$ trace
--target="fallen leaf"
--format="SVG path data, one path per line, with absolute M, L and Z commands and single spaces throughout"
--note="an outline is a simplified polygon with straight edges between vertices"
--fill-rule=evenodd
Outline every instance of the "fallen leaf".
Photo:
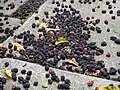
M 69 42 L 66 38 L 62 37 L 60 37 L 59 36 L 58 41 L 56 41 L 55 45 L 57 45 L 63 43 Z
M 6 75 L 12 79 L 12 72 L 6 68 L 4 68 L 4 71 Z
M 101 86 L 103 87 L 99 87 L 98 90 L 109 90 L 107 89 L 112 90 L 120 90 L 119 87 L 115 86 L 111 87 L 113 86 Z
M 44 22 L 43 22 L 39 24 L 39 29 L 42 29 L 43 27 L 46 28 L 48 27 L 48 24 Z

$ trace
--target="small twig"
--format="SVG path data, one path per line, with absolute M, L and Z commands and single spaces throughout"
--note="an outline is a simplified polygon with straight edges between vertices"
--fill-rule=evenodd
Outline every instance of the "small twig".
M 21 67 L 24 67 L 28 64 L 25 64 Z

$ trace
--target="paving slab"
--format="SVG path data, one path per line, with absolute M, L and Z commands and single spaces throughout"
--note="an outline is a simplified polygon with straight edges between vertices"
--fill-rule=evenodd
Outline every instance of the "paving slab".
M 28 0 L 1 0 L 0 5 L 1 6 L 4 8 L 1 10 L 0 9 L 0 14 L 2 11 L 4 15 L 10 15 L 18 9 L 21 5 L 25 4 Z M 9 4 L 12 4 L 10 3 L 14 3 L 15 6 L 12 10 L 9 6 L 9 10 L 6 10 L 6 8 L 7 8 Z M 4 4 L 4 1 L 8 1 L 6 2 Z
M 27 71 L 31 70 L 33 74 L 32 74 L 30 82 L 31 86 L 29 90 L 58 90 L 57 87 L 57 83 L 54 82 L 53 85 L 49 85 L 48 88 L 44 89 L 40 86 L 44 84 L 43 83 L 47 82 L 47 78 L 46 80 L 45 75 L 47 72 L 43 69 L 45 68 L 39 65 L 35 64 L 33 64 L 31 63 L 18 60 L 9 58 L 6 58 L 2 59 L 1 57 L 0 62 L 0 68 L 2 71 L 5 62 L 9 62 L 10 65 L 9 65 L 8 69 L 11 70 L 13 68 L 18 68 L 19 72 L 18 70 L 17 76 L 21 76 L 25 77 L 25 75 L 21 75 L 21 70 L 26 69 L 26 71 Z M 64 71 L 51 68 L 52 69 L 54 70 L 59 77 L 63 75 L 67 78 L 65 79 L 70 79 L 71 83 L 71 89 L 69 90 L 95 90 L 96 87 L 105 86 L 113 83 L 115 85 L 119 85 L 120 83 L 120 82 L 116 82 L 108 80 L 92 77 L 79 74 L 78 74 L 71 72 Z M 11 86 L 14 85 L 19 86 L 23 89 L 20 90 L 25 90 L 21 87 L 23 86 L 16 81 L 17 82 L 13 82 L 13 81 L 9 79 L 8 81 L 7 79 L 7 82 L 5 86 L 5 90 L 10 90 Z M 92 87 L 87 87 L 87 84 L 86 86 L 87 81 L 90 81 L 88 80 L 93 80 L 94 82 L 94 86 Z M 33 86 L 33 84 L 36 80 L 39 83 L 37 87 Z M 0 74 L 3 75 L 5 74 Z
M 7 27 L 9 27 L 11 29 L 15 26 L 22 25 L 20 23 L 20 19 L 8 17 L 8 20 L 4 20 L 5 17 L 0 17 L 2 20 L 3 21 L 0 21 L 2 23 L 4 23 L 4 25 L 0 27 L 3 27 L 5 29 Z M 10 22 L 8 23 L 10 24 L 6 24 L 6 21 Z
M 113 9 L 114 11 L 113 15 L 115 15 L 116 16 L 116 20 L 111 20 L 111 16 L 113 16 L 109 14 L 109 9 L 108 11 L 107 8 L 105 4 L 106 1 L 101 1 L 103 2 L 97 1 L 89 5 L 88 4 L 84 5 L 79 4 L 78 1 L 79 0 L 75 0 L 75 2 L 72 6 L 77 9 L 81 11 L 80 12 L 83 18 L 86 18 L 87 16 L 91 17 L 93 16 L 96 18 L 94 19 L 99 18 L 100 20 L 100 24 L 98 26 L 101 28 L 102 32 L 101 34 L 96 33 L 98 32 L 92 31 L 90 40 L 88 41 L 95 41 L 99 47 L 104 49 L 105 53 L 104 55 L 94 57 L 97 59 L 95 60 L 101 60 L 105 61 L 105 64 L 108 69 L 111 67 L 120 68 L 120 64 L 119 66 L 120 61 L 120 57 L 117 57 L 116 54 L 117 51 L 120 51 L 120 45 L 115 44 L 114 42 L 109 39 L 111 35 L 114 35 L 119 37 L 119 33 L 120 17 L 117 17 L 116 12 L 117 12 L 118 9 L 120 9 L 120 5 L 119 7 L 120 1 L 116 1 L 118 2 L 115 4 L 110 3 L 114 6 L 112 7 L 117 7 Z M 53 1 L 49 0 L 43 4 L 38 10 L 38 14 L 34 13 L 19 29 L 15 31 L 14 35 L 18 35 L 18 34 L 23 32 L 29 30 L 38 37 L 39 35 L 37 26 L 34 30 L 32 27 L 32 23 L 36 23 L 36 24 L 40 23 L 45 16 L 44 13 L 45 11 L 49 11 L 50 16 L 51 15 L 55 15 L 52 12 L 52 10 L 57 6 L 50 3 Z M 73 76 L 71 74 L 67 75 L 69 74 L 66 74 L 66 71 L 61 71 L 63 72 L 68 76 L 71 75 L 70 77 L 71 78 L 75 78 L 74 84 L 75 83 L 80 83 L 78 82 L 79 80 L 82 86 L 76 89 L 72 88 L 72 90 L 78 90 L 84 87 L 86 87 L 85 84 L 86 80 L 88 79 L 87 76 L 80 75 L 82 76 L 82 80 L 81 78 L 77 80 L 77 74 L 74 75 L 76 76 Z M 104 39 L 107 43 L 107 46 L 105 47 L 101 47 L 100 44 Z M 13 41 L 13 37 L 10 37 L 5 43 L 11 42 Z M 96 8 L 96 12 L 92 12 L 92 8 L 98 7 L 96 6 L 100 6 L 100 9 Z M 111 56 L 110 58 L 106 57 L 106 53 L 108 52 L 112 55 Z M 103 14 L 102 15 L 101 10 L 107 10 L 107 12 L 107 14 Z M 50 90 L 57 90 L 56 87 L 51 87 L 47 89 Z M 109 24 L 107 25 L 104 24 L 104 20 L 108 20 L 109 22 Z M 63 4 L 69 5 L 70 4 L 70 0 L 66 0 L 68 1 Z M 40 19 L 36 21 L 35 19 L 34 21 L 35 16 L 39 16 Z M 103 81 L 99 83 L 104 84 L 105 84 L 106 80 L 103 80 Z M 110 28 L 111 31 L 109 32 L 106 31 L 107 28 Z M 97 82 L 102 81 L 98 77 L 97 81 L 98 80 Z M 33 90 L 39 90 L 37 89 L 30 89 Z M 62 4 L 62 0 L 58 0 L 61 2 Z M 38 76 L 35 73 L 36 77 Z M 88 77 L 91 78 L 95 78 L 93 77 Z M 76 85 L 76 87 L 78 87 L 77 84 Z M 112 82 L 107 81 L 110 83 Z M 113 1 L 111 0 L 110 0 L 108 1 Z M 43 88 L 39 89 L 42 90 L 42 89 Z M 44 83 L 44 78 L 43 81 Z M 84 83 L 81 82 L 83 81 Z M 34 72 L 36 72 L 35 70 Z M 87 90 L 86 88 L 85 90 Z M 93 90 L 92 88 L 91 90 Z M 116 32 L 118 33 L 115 33 Z
M 10 17 L 18 18 L 21 19 L 25 19 L 25 20 L 29 18 L 34 12 L 37 12 L 37 9 L 47 0 L 28 0 L 28 1 L 19 7 L 15 12 L 10 15 Z
M 110 36 L 113 35 L 119 37 L 119 33 L 114 33 L 116 32 L 120 32 L 119 26 L 120 22 L 120 17 L 117 17 L 116 13 L 120 8 L 119 4 L 120 2 L 120 1 L 116 1 L 118 2 L 115 4 L 110 3 L 116 8 L 113 8 L 114 13 L 112 14 L 116 16 L 116 20 L 111 20 L 111 16 L 113 16 L 109 14 L 109 9 L 108 11 L 107 9 L 106 2 L 106 0 L 99 2 L 101 1 L 97 1 L 91 4 L 80 4 L 79 5 L 78 0 L 74 0 L 75 2 L 72 6 L 77 9 L 81 11 L 80 12 L 83 18 L 85 18 L 89 16 L 90 17 L 94 16 L 95 19 L 99 18 L 100 20 L 100 24 L 98 26 L 101 28 L 102 32 L 101 34 L 96 34 L 98 33 L 93 31 L 91 34 L 91 37 L 89 41 L 95 41 L 99 47 L 104 49 L 105 53 L 105 54 L 100 56 L 96 56 L 96 60 L 104 60 L 106 64 L 106 67 L 109 68 L 111 67 L 120 68 L 119 64 L 117 63 L 120 63 L 120 57 L 117 57 L 116 54 L 117 51 L 120 51 L 120 46 L 116 44 L 112 41 L 110 40 Z M 29 30 L 38 37 L 39 33 L 37 32 L 38 30 L 37 26 L 34 30 L 32 27 L 32 23 L 40 23 L 45 16 L 44 13 L 45 11 L 49 11 L 50 16 L 51 15 L 55 15 L 52 12 L 52 10 L 57 6 L 52 4 L 51 5 L 52 1 L 50 0 L 49 0 L 46 2 L 39 8 L 38 13 L 38 14 L 35 13 L 29 18 L 28 19 L 24 24 L 24 25 L 17 30 L 16 30 L 14 34 L 17 35 L 20 33 L 24 32 L 25 31 Z M 101 47 L 100 44 L 103 40 L 107 41 L 107 44 L 109 44 L 105 47 Z M 109 57 L 108 59 L 105 55 L 108 51 L 111 55 L 110 59 Z M 34 20 L 35 16 L 39 16 L 41 18 L 38 21 Z M 102 14 L 101 11 L 102 10 L 107 10 L 107 11 L 108 12 L 106 14 Z M 109 22 L 109 24 L 107 25 L 104 24 L 104 20 L 108 20 Z M 67 0 L 67 2 L 64 2 L 64 4 L 68 5 L 70 4 L 70 0 Z M 92 12 L 92 8 L 95 8 L 96 8 L 96 10 L 96 12 Z M 106 31 L 107 28 L 110 28 L 111 31 L 109 32 Z M 57 0 L 61 3 L 63 3 L 62 1 L 63 0 Z M 101 6 L 100 7 L 98 10 L 97 6 Z M 108 0 L 111 2 L 112 2 L 112 0 Z M 11 40 L 10 38 L 9 40 Z
M 13 30 L 13 28 L 17 28 L 16 29 L 21 26 L 20 21 L 20 19 L 14 18 L 10 18 L 9 16 L 7 20 L 3 20 L 7 17 L 0 17 L 1 20 L 0 23 L 3 23 L 3 26 L 0 26 L 3 30 L 4 28 L 4 32 L 6 28 L 10 28 L 8 29 Z M 7 35 L 3 32 L 4 33 L 0 33 L 0 36 L 5 36 Z M 6 38 L 6 40 L 7 40 L 7 39 Z

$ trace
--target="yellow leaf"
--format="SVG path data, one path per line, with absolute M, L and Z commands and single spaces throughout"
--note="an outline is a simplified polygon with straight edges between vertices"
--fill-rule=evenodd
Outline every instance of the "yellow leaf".
M 44 22 L 43 22 L 39 24 L 39 29 L 42 29 L 43 27 L 46 28 L 48 27 L 48 24 Z
M 6 75 L 12 79 L 12 72 L 6 68 L 4 68 L 4 71 Z
M 109 90 L 107 89 L 112 90 L 120 90 L 120 88 L 116 86 L 111 87 L 113 86 L 101 86 L 103 87 L 99 87 L 98 90 Z
M 23 19 L 19 22 L 23 25 L 25 21 L 25 19 Z
M 14 47 L 15 45 L 17 48 L 17 50 L 24 50 L 24 48 L 21 44 L 14 42 L 16 43 L 12 43 Z
M 42 88 L 48 88 L 48 83 L 46 81 L 42 86 Z
M 80 65 L 76 62 L 75 58 L 70 59 L 72 60 L 67 59 L 69 60 L 65 60 L 65 62 L 75 65 L 75 66 L 79 66 Z
M 58 41 L 56 41 L 55 45 L 57 45 L 63 43 L 69 42 L 66 38 L 62 37 L 60 37 L 59 36 Z

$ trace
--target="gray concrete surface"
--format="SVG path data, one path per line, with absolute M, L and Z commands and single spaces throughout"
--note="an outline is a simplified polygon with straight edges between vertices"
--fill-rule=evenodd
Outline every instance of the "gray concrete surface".
M 0 5 L 0 6 L 4 6 L 3 10 L 0 10 L 0 14 L 2 11 L 4 15 L 10 15 L 14 12 L 22 5 L 29 0 L 7 0 L 9 1 L 5 3 L 4 4 L 4 0 L 1 0 Z M 7 8 L 9 4 L 13 3 L 14 1 L 15 7 L 16 8 L 7 10 L 5 9 Z M 22 3 L 20 2 L 22 1 Z
M 11 70 L 13 68 L 18 68 L 19 71 L 18 72 L 17 76 L 21 76 L 25 77 L 25 75 L 21 75 L 21 72 L 19 72 L 23 69 L 27 69 L 25 70 L 27 71 L 31 70 L 33 73 L 31 77 L 31 78 L 30 82 L 31 86 L 29 90 L 58 90 L 57 87 L 57 83 L 54 82 L 53 85 L 49 85 L 48 88 L 44 89 L 40 86 L 43 85 L 46 81 L 47 83 L 47 78 L 46 80 L 45 75 L 47 72 L 43 69 L 45 68 L 39 65 L 26 62 L 22 61 L 9 58 L 3 58 L 5 59 L 0 59 L 0 64 L 1 62 L 0 68 L 2 71 L 5 62 L 9 62 L 10 65 L 9 65 L 8 69 Z M 104 86 L 108 85 L 112 83 L 115 85 L 119 85 L 120 83 L 120 82 L 116 82 L 103 79 L 87 76 L 79 74 L 78 74 L 71 72 L 64 71 L 55 69 L 53 69 L 59 77 L 62 75 L 63 75 L 67 78 L 65 79 L 70 79 L 71 83 L 71 89 L 69 90 L 94 90 L 96 86 L 97 87 Z M 5 86 L 5 90 L 10 90 L 11 86 L 14 85 L 22 87 L 22 85 L 17 82 L 18 81 L 14 82 L 13 81 L 9 79 L 8 78 L 7 83 Z M 93 80 L 94 82 L 94 86 L 89 88 L 86 84 L 88 80 Z M 39 83 L 37 87 L 33 86 L 33 82 L 35 82 L 36 81 L 40 82 Z M 24 68 L 23 66 L 26 64 L 26 65 Z M 1 75 L 5 75 L 3 74 L 1 73 Z M 20 90 L 24 90 L 23 88 Z
M 81 11 L 80 12 L 83 18 L 87 17 L 88 15 L 89 17 L 94 16 L 96 20 L 98 17 L 101 20 L 99 25 L 97 25 L 101 28 L 102 32 L 101 34 L 97 34 L 97 33 L 93 31 L 91 36 L 92 36 L 90 40 L 88 41 L 93 41 L 97 42 L 97 45 L 102 48 L 104 49 L 105 53 L 105 54 L 98 57 L 99 56 L 96 56 L 96 60 L 104 60 L 106 64 L 107 69 L 108 68 L 113 67 L 120 68 L 120 66 L 117 64 L 120 63 L 120 57 L 117 57 L 116 54 L 117 51 L 120 51 L 120 45 L 115 44 L 114 42 L 109 40 L 110 36 L 113 35 L 118 36 L 119 34 L 114 33 L 114 31 L 119 32 L 120 32 L 119 26 L 120 22 L 120 17 L 117 17 L 116 14 L 117 10 L 120 8 L 119 3 L 120 5 L 120 1 L 116 1 L 118 2 L 115 4 L 110 3 L 114 6 L 112 7 L 116 7 L 117 8 L 113 8 L 114 12 L 113 16 L 114 15 L 116 16 L 116 20 L 111 20 L 111 15 L 108 14 L 110 10 L 107 10 L 107 5 L 106 7 L 105 2 L 107 1 L 105 0 L 101 2 L 99 0 L 94 3 L 90 4 L 92 5 L 84 4 L 86 5 L 82 4 L 82 5 L 78 3 L 78 0 L 74 0 L 75 2 L 72 6 L 77 9 Z M 32 33 L 36 35 L 36 37 L 40 34 L 37 32 L 38 28 L 32 29 L 31 25 L 33 24 L 31 23 L 36 23 L 36 24 L 41 22 L 42 18 L 46 17 L 45 16 L 43 13 L 46 11 L 49 11 L 50 15 L 53 15 L 52 11 L 55 6 L 56 5 L 51 4 L 52 0 L 49 0 L 43 4 L 39 9 L 39 13 L 37 14 L 34 13 L 24 24 L 24 25 L 17 30 L 15 31 L 15 35 L 16 35 L 24 31 L 30 30 Z M 101 47 L 100 44 L 103 40 L 107 41 L 107 45 L 108 44 L 106 47 Z M 96 12 L 92 12 L 92 10 L 91 9 L 96 7 L 98 6 L 100 6 L 100 9 L 98 9 L 96 8 Z M 108 51 L 111 55 L 110 59 L 109 57 L 108 59 L 105 55 Z M 100 10 L 106 10 L 108 11 L 106 12 L 108 13 L 103 15 Z M 39 16 L 40 18 L 40 20 L 36 21 L 34 20 L 35 16 Z M 104 24 L 104 20 L 108 20 L 109 22 L 109 24 L 107 25 Z M 70 0 L 66 0 L 68 1 L 63 4 L 69 5 L 70 4 Z M 110 28 L 111 32 L 107 32 L 106 29 L 109 28 Z M 57 0 L 60 1 L 62 4 L 62 0 Z M 12 40 L 12 38 L 11 38 L 8 40 Z M 113 1 L 111 0 L 110 0 L 108 1 Z
M 0 17 L 2 20 L 1 22 L 5 24 L 2 26 L 5 30 L 6 27 L 13 28 L 14 26 L 21 25 L 20 23 L 20 19 L 14 18 L 12 18 L 8 17 L 8 21 L 7 19 L 5 22 L 4 17 Z M 6 21 L 10 22 L 8 23 L 10 24 L 6 24 Z
M 8 20 L 4 20 L 4 17 L 0 17 L 2 19 L 1 23 L 5 24 L 2 26 L 0 26 L 4 29 L 8 28 L 13 29 L 13 27 L 17 27 L 19 24 L 21 27 L 20 20 L 21 19 L 14 18 L 10 18 L 9 16 Z M 4 33 L 0 33 L 1 36 L 6 34 L 4 34 Z M 6 24 L 6 21 L 10 22 L 8 23 L 10 24 Z
M 120 68 L 120 65 L 117 64 L 120 63 L 120 57 L 116 57 L 116 52 L 119 51 L 120 51 L 120 46 L 109 40 L 109 37 L 112 35 L 118 36 L 119 35 L 113 32 L 115 31 L 120 32 L 119 26 L 120 24 L 120 17 L 116 17 L 116 19 L 117 20 L 111 20 L 111 15 L 108 14 L 108 11 L 106 6 L 105 3 L 106 0 L 104 0 L 101 2 L 98 1 L 90 5 L 86 4 L 87 5 L 82 5 L 78 3 L 78 0 L 74 0 L 75 2 L 72 6 L 77 9 L 81 11 L 80 12 L 83 18 L 84 18 L 87 16 L 92 17 L 90 16 L 94 16 L 96 18 L 94 19 L 99 18 L 101 21 L 99 25 L 102 31 L 102 34 L 97 34 L 96 32 L 92 32 L 91 39 L 88 41 L 96 41 L 98 46 L 99 46 L 105 50 L 105 53 L 109 52 L 111 53 L 111 57 L 110 58 L 106 58 L 105 54 L 101 56 L 96 56 L 96 59 L 99 60 L 104 60 L 107 68 L 113 67 Z M 119 82 L 110 81 L 98 78 L 92 77 L 87 76 L 70 72 L 63 71 L 59 70 L 55 70 L 58 76 L 64 75 L 71 80 L 71 90 L 94 90 L 94 88 L 100 86 L 104 85 L 108 85 L 112 83 L 116 84 L 116 85 L 120 84 Z M 33 71 L 33 75 L 31 81 L 31 86 L 30 90 L 45 90 L 40 86 L 45 82 L 47 82 L 47 79 L 45 79 L 45 72 L 43 67 L 39 65 L 21 61 L 13 59 L 6 59 L 6 58 L 0 60 L 1 65 L 0 66 L 2 68 L 4 62 L 8 61 L 9 63 L 10 61 L 10 65 L 9 69 L 16 67 L 20 70 L 24 69 L 25 68 L 28 72 L 28 70 L 32 70 Z M 38 28 L 32 29 L 31 25 L 33 24 L 31 23 L 40 23 L 42 19 L 43 18 L 45 17 L 43 13 L 45 12 L 43 11 L 49 11 L 51 16 L 52 14 L 53 16 L 52 11 L 55 6 L 51 4 L 52 0 L 49 0 L 46 2 L 38 9 L 39 13 L 37 14 L 34 13 L 18 30 L 16 30 L 14 34 L 16 35 L 24 31 L 30 30 L 32 33 L 36 35 L 36 37 L 40 34 L 37 32 Z M 5 90 L 10 90 L 8 89 L 12 86 L 9 86 L 13 84 L 23 87 L 17 82 L 13 82 L 12 80 L 8 80 L 6 85 L 5 86 Z M 117 8 L 112 9 L 114 10 L 114 15 L 116 16 L 116 13 L 119 8 L 120 10 L 120 1 L 117 0 L 117 3 L 115 4 L 110 3 Z M 87 88 L 86 83 L 89 80 L 94 80 L 95 83 L 93 87 L 91 88 Z M 49 86 L 46 90 L 57 90 L 57 85 L 55 82 L 54 84 Z M 101 47 L 100 44 L 103 40 L 106 40 L 108 45 L 105 47 Z M 39 83 L 38 87 L 35 87 L 32 85 L 35 80 L 39 81 Z M 99 5 L 100 6 L 100 10 L 96 8 L 96 12 L 93 13 L 91 9 L 96 7 Z M 11 37 L 4 43 L 6 44 L 13 41 L 13 38 Z M 105 9 L 107 10 L 107 14 L 103 15 L 100 11 Z M 104 25 L 104 20 L 108 20 L 109 21 L 109 25 Z M 36 21 L 34 20 L 35 16 L 39 16 L 40 18 L 40 20 Z M 107 27 L 111 29 L 111 32 L 106 32 Z M 68 5 L 70 4 L 70 0 L 66 0 L 68 1 L 64 3 Z M 25 64 L 27 64 L 27 66 L 25 67 L 21 67 Z M 19 70 L 18 76 L 20 76 L 21 75 Z M 62 0 L 58 0 L 61 2 L 62 2 Z M 111 1 L 113 0 L 108 0 Z

